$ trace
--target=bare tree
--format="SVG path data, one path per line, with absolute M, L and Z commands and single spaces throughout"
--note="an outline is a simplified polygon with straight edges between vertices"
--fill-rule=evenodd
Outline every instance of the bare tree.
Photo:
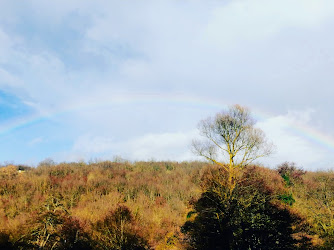
M 219 113 L 214 117 L 210 117 L 200 122 L 198 127 L 201 135 L 205 138 L 203 141 L 196 140 L 192 142 L 193 151 L 197 154 L 204 157 L 208 160 L 225 168 L 229 175 L 229 177 L 231 184 L 237 169 L 242 168 L 258 158 L 270 155 L 273 151 L 273 145 L 267 142 L 264 132 L 260 129 L 254 127 L 255 122 L 248 108 L 237 105 L 230 106 L 228 110 Z

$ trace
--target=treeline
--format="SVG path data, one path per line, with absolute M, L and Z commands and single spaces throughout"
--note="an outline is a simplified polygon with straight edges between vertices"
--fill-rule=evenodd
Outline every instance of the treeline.
M 35 168 L 11 165 L 0 168 L 0 249 L 299 249 L 331 249 L 334 245 L 334 172 L 306 172 L 289 163 L 285 163 L 273 170 L 257 166 L 250 166 L 240 170 L 234 189 L 227 189 L 225 168 L 201 162 L 152 162 L 120 163 L 108 161 L 90 164 L 80 163 L 42 164 Z

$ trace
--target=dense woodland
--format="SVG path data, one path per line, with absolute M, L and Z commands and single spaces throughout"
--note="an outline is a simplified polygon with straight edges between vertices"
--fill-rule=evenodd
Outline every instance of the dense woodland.
M 236 186 L 233 190 L 226 189 L 226 174 L 223 167 L 201 162 L 107 162 L 93 163 L 69 163 L 53 164 L 45 161 L 35 168 L 24 166 L 7 165 L 0 168 L 0 249 L 7 249 L 298 249 L 331 249 L 334 244 L 334 173 L 329 171 L 325 172 L 305 172 L 291 163 L 283 163 L 274 170 L 258 166 L 249 166 L 240 171 Z

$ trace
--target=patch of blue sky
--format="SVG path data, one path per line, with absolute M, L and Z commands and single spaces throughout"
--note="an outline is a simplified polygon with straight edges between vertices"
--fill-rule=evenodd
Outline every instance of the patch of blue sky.
M 1 136 L 0 145 L 1 156 L 0 154 L 0 163 L 11 159 L 15 159 L 15 163 L 29 164 L 38 162 L 48 157 L 52 158 L 55 154 L 70 150 L 72 146 L 72 138 L 69 134 L 74 134 L 74 131 L 70 131 L 60 124 L 49 120 L 41 120 L 41 121 L 20 127 L 13 130 Z
M 0 141 L 0 151 L 1 149 L 0 164 L 10 160 L 13 160 L 15 164 L 34 164 L 39 162 L 46 158 L 55 158 L 54 156 L 58 153 L 62 153 L 71 150 L 72 142 L 68 141 L 60 140 L 56 141 L 50 140 L 42 141 L 46 138 L 39 137 L 34 140 L 27 142 L 23 138 L 15 137 L 8 135 Z M 59 160 L 58 158 L 54 160 Z
M 32 108 L 22 102 L 19 98 L 14 95 L 5 92 L 0 90 L 0 122 L 8 121 L 9 120 L 15 118 L 24 116 L 29 114 L 33 112 Z

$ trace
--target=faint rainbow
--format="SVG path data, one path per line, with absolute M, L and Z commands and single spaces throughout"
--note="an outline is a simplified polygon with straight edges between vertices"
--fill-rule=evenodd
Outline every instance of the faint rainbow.
M 37 124 L 43 121 L 47 121 L 48 119 L 47 117 L 38 115 L 30 115 L 32 116 L 27 116 L 12 120 L 3 124 L 1 124 L 0 129 L 0 134 L 1 136 L 11 133 L 9 132 L 13 132 L 16 130 Z
M 293 133 L 298 136 L 307 139 L 307 140 L 322 146 L 332 151 L 334 151 L 334 140 L 331 136 L 324 133 L 314 128 L 303 123 L 301 123 L 297 121 L 289 121 L 290 128 Z
M 179 105 L 210 110 L 213 114 L 223 109 L 232 104 L 227 101 L 210 98 L 206 98 L 195 96 L 188 96 L 181 94 L 144 94 L 121 94 L 110 97 L 108 101 L 103 100 L 97 101 L 87 101 L 85 104 L 75 105 L 75 103 L 71 109 L 65 109 L 46 115 L 37 115 L 20 119 L 4 125 L 0 127 L 0 135 L 4 135 L 16 130 L 45 121 L 52 120 L 58 117 L 84 110 L 113 107 L 117 105 L 146 104 L 153 104 L 151 105 L 164 104 Z M 288 124 L 289 130 L 294 134 L 307 140 L 321 145 L 333 151 L 334 151 L 334 139 L 320 131 L 308 125 L 292 120 L 288 120 Z M 257 120 L 265 120 L 276 116 L 268 111 L 264 111 L 257 107 L 252 107 L 252 112 Z

